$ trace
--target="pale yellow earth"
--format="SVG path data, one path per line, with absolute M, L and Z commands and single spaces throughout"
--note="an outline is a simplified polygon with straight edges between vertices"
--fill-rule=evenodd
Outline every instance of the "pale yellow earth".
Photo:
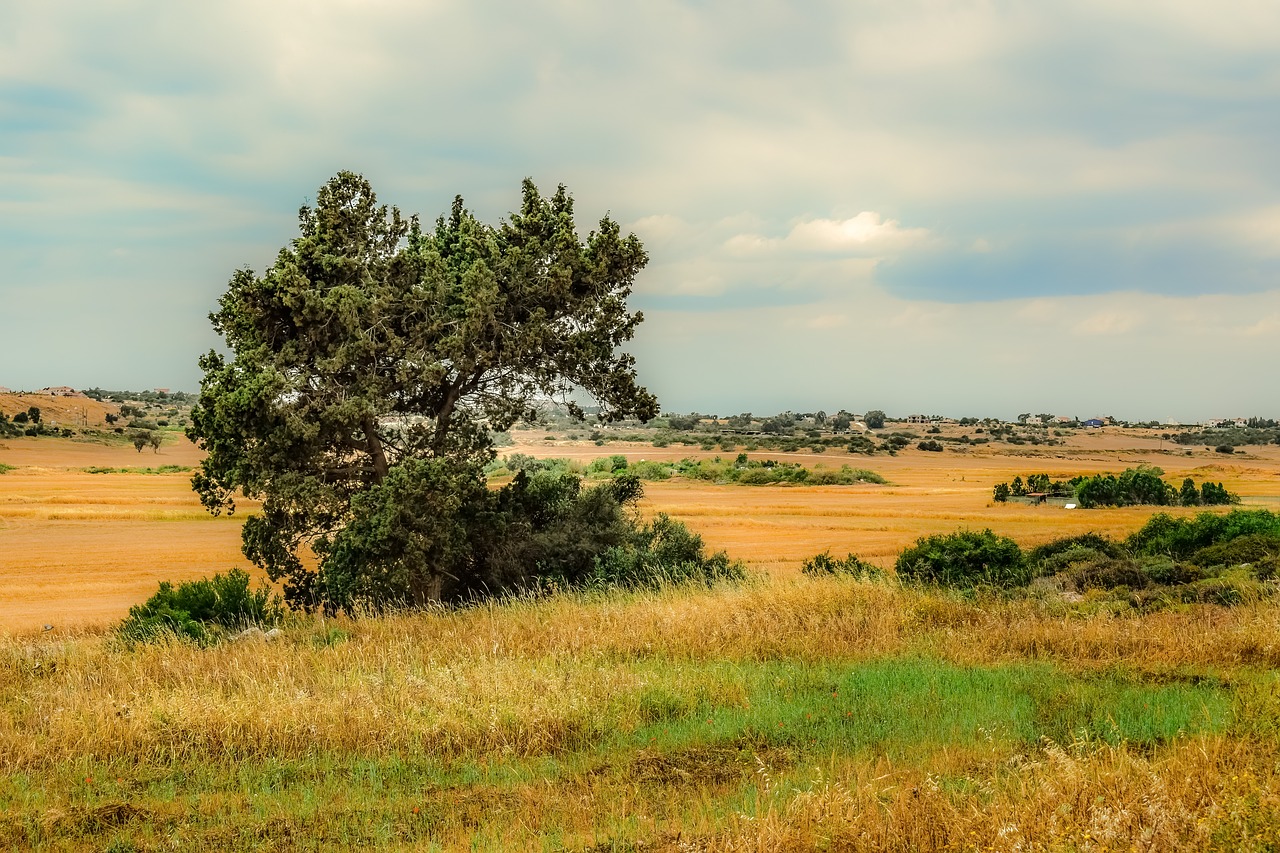
M 749 455 L 827 466 L 847 464 L 876 471 L 893 484 L 825 487 L 716 485 L 679 480 L 645 483 L 644 513 L 666 512 L 687 522 L 709 545 L 764 571 L 794 573 L 804 559 L 826 549 L 840 556 L 849 552 L 889 565 L 897 552 L 920 536 L 962 528 L 989 528 L 1028 544 L 1091 530 L 1119 536 L 1138 528 L 1154 512 L 1151 508 L 1079 510 L 991 502 L 993 484 L 1036 472 L 1063 479 L 1077 474 L 1119 470 L 1142 463 L 1161 466 L 1175 486 L 1186 476 L 1222 482 L 1250 505 L 1280 510 L 1280 445 L 1225 456 L 1197 447 L 1192 452 L 1141 432 L 1111 429 L 1073 434 L 1068 447 L 981 447 L 962 452 L 927 453 L 910 448 L 896 456 L 850 456 L 842 452 L 784 454 L 761 451 Z M 240 525 L 252 502 L 231 518 L 208 516 L 190 489 L 190 474 L 85 473 L 87 467 L 197 466 L 201 451 L 183 438 L 152 451 L 43 437 L 0 440 L 0 462 L 15 469 L 0 475 L 0 632 L 29 633 L 51 624 L 55 633 L 103 625 L 123 618 L 130 606 L 146 599 L 161 580 L 181 581 L 241 567 L 252 569 L 240 553 Z M 588 459 L 620 453 L 633 460 L 735 454 L 687 448 L 543 440 L 544 432 L 527 432 L 499 452 Z

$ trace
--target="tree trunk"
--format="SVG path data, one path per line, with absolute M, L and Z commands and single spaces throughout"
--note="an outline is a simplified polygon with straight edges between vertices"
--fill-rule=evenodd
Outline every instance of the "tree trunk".
M 361 421 L 366 440 L 367 449 L 373 463 L 375 482 L 380 484 L 388 474 L 389 466 L 380 439 L 376 431 L 374 420 L 367 416 Z

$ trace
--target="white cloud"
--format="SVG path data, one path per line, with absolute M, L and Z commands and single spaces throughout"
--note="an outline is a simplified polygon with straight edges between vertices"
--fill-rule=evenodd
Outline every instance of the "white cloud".
M 736 234 L 724 242 L 725 249 L 734 254 L 752 254 L 782 251 L 852 255 L 871 255 L 880 256 L 897 253 L 926 242 L 930 237 L 929 230 L 921 228 L 903 228 L 897 220 L 885 220 L 881 214 L 873 211 L 864 211 L 851 218 L 840 220 L 823 218 L 806 220 L 796 223 L 784 238 L 772 238 L 753 233 Z

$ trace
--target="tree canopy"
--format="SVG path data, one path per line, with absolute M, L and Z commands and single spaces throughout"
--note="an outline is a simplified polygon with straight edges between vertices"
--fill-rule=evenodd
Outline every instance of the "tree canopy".
M 546 398 L 561 400 L 580 418 L 574 398 L 587 395 L 599 405 L 602 420 L 654 417 L 657 399 L 637 382 L 632 357 L 621 350 L 643 318 L 627 308 L 627 296 L 648 258 L 639 240 L 606 216 L 584 241 L 577 234 L 571 197 L 562 185 L 548 198 L 526 179 L 520 208 L 496 226 L 477 221 L 459 197 L 431 229 L 378 202 L 368 181 L 344 171 L 320 188 L 315 204 L 299 211 L 300 232 L 263 274 L 238 269 L 211 319 L 230 353 L 209 352 L 199 360 L 204 374 L 188 435 L 208 453 L 192 483 L 210 512 L 234 511 L 236 493 L 263 500 L 262 511 L 245 521 L 244 554 L 285 585 L 286 600 L 303 606 L 344 604 L 351 589 L 379 576 L 403 600 L 424 602 L 491 579 L 478 577 L 470 539 L 495 507 L 483 480 L 483 467 L 493 456 L 489 432 L 505 430 Z M 527 499 L 528 481 L 500 499 L 509 507 Z

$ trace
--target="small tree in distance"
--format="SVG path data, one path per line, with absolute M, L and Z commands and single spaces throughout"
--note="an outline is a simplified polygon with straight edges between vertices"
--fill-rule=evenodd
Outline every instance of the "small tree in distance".
M 886 416 L 884 412 L 880 410 L 871 410 L 866 413 L 863 421 L 869 429 L 883 429 L 885 424 Z

